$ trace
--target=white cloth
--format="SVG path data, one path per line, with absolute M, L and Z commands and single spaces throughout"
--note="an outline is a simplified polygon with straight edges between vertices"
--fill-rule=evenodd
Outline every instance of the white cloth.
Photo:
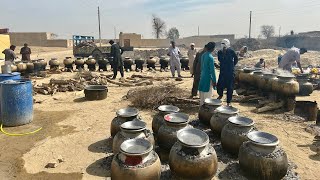
M 173 78 L 175 75 L 175 71 L 176 69 L 179 77 L 181 74 L 181 62 L 179 61 L 170 61 L 170 68 L 172 75 Z
M 290 71 L 293 64 L 297 62 L 300 62 L 300 50 L 297 48 L 291 48 L 291 49 L 287 51 L 288 52 L 283 55 L 279 65 L 279 68 L 286 69 L 284 70 L 288 70 Z
M 229 48 L 230 46 L 230 41 L 227 39 L 223 39 L 221 42 L 222 50 L 225 46 L 225 48 Z
M 196 49 L 192 50 L 193 49 L 189 49 L 188 52 L 189 65 L 190 69 L 190 73 L 193 74 L 193 65 L 197 51 Z
M 213 93 L 212 81 L 210 84 L 209 92 L 205 92 L 199 91 L 200 97 L 200 105 L 201 107 L 204 103 L 205 99 L 210 98 L 212 97 Z
M 173 48 L 172 45 L 169 49 L 168 53 L 170 56 L 170 61 L 176 61 L 180 62 L 180 56 L 179 58 L 180 54 L 180 51 L 178 47 Z

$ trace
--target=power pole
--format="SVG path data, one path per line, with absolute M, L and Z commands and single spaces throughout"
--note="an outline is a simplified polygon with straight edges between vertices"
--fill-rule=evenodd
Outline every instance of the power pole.
M 200 29 L 198 25 L 198 36 L 200 36 Z
M 279 28 L 279 39 L 281 36 L 281 25 Z
M 251 39 L 251 31 L 252 17 L 252 11 L 250 11 L 250 18 L 249 31 L 249 39 Z
M 99 38 L 100 48 L 102 46 L 101 43 L 101 30 L 100 17 L 100 10 L 98 5 L 98 16 L 99 30 Z
M 115 37 L 114 41 L 116 42 L 117 37 L 116 28 L 115 26 L 114 28 L 114 33 Z

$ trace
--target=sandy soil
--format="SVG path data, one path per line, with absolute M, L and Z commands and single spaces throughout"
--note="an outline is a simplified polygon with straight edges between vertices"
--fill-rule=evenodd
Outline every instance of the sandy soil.
M 130 105 L 130 102 L 121 99 L 131 88 L 108 85 L 109 92 L 107 100 L 90 102 L 85 101 L 83 92 L 77 92 L 59 93 L 53 96 L 36 95 L 34 98 L 43 103 L 34 105 L 34 120 L 31 124 L 19 127 L 11 128 L 6 128 L 6 131 L 13 132 L 27 132 L 35 129 L 39 127 L 44 127 L 41 131 L 33 135 L 17 137 L 10 137 L 0 133 L 0 175 L 1 179 L 105 179 L 110 177 L 110 171 L 106 166 L 106 161 L 110 160 L 110 154 L 105 155 L 105 151 L 110 145 L 110 125 L 116 111 L 121 108 Z M 319 169 L 320 165 L 320 157 L 316 155 L 310 148 L 314 136 L 308 133 L 304 130 L 307 125 L 312 124 L 309 122 L 297 122 L 285 121 L 275 118 L 273 113 L 258 115 L 250 111 L 255 108 L 247 104 L 240 104 L 236 103 L 233 105 L 240 109 L 241 114 L 254 119 L 258 128 L 276 135 L 280 140 L 282 146 L 288 154 L 289 159 L 297 165 L 296 171 L 302 179 L 319 179 L 320 175 Z M 46 58 L 71 56 L 72 52 L 69 48 L 51 52 L 41 52 L 40 55 Z M 151 129 L 152 114 L 156 113 L 152 111 L 142 110 L 141 115 Z M 44 168 L 48 162 L 56 161 L 60 158 L 64 158 L 64 162 L 60 163 L 58 167 L 51 169 Z M 63 77 L 67 78 L 75 75 L 71 73 L 64 73 L 59 75 L 53 75 L 49 78 L 38 80 L 38 83 L 45 82 L 54 77 Z M 299 99 L 315 100 L 320 101 L 320 92 L 316 91 L 309 97 L 299 97 Z M 180 86 L 190 91 L 192 84 L 192 78 L 186 78 Z M 184 112 L 190 114 L 192 118 L 196 118 L 196 112 Z M 170 74 L 157 72 L 157 75 L 166 76 Z M 189 72 L 184 72 L 183 76 L 189 76 Z M 126 76 L 130 76 L 133 73 L 127 73 Z M 273 54 L 277 57 L 277 52 Z M 152 72 L 148 75 L 154 75 Z

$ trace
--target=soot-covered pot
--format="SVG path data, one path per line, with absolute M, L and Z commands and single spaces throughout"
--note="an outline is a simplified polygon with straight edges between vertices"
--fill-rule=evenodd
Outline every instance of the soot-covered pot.
M 243 68 L 240 66 L 235 66 L 235 78 L 236 82 L 239 82 L 240 78 L 240 74 L 243 73 Z
M 256 70 L 254 68 L 250 68 L 246 67 L 247 68 L 244 68 L 242 73 L 239 74 L 239 77 L 240 83 L 251 84 L 252 80 L 253 72 L 254 71 Z
M 288 161 L 286 153 L 281 149 L 279 145 L 279 141 L 277 137 L 268 133 L 256 131 L 254 131 L 247 134 L 249 141 L 243 143 L 239 151 L 239 160 L 240 168 L 245 172 L 247 176 L 257 179 L 268 180 L 282 179 L 286 175 L 288 168 Z
M 142 138 L 147 140 L 154 146 L 155 146 L 155 142 L 154 137 L 150 130 L 146 129 L 146 123 L 138 119 L 134 119 L 133 121 L 126 122 L 124 123 L 120 126 L 121 130 L 121 131 L 117 133 L 113 140 L 113 147 L 112 145 L 113 153 L 115 154 L 119 152 L 121 144 L 125 141 L 131 139 Z
M 255 87 L 259 87 L 259 83 L 262 79 L 263 75 L 263 72 L 260 70 L 256 70 L 258 71 L 254 71 L 253 74 L 252 79 L 252 83 Z
M 222 101 L 218 99 L 216 99 L 208 98 L 207 100 L 206 98 L 204 104 L 200 107 L 199 112 L 199 119 L 203 124 L 210 125 L 210 121 L 213 115 L 215 110 L 222 105 Z
M 85 87 L 84 92 L 86 100 L 93 101 L 98 100 L 102 100 L 107 98 L 108 89 L 107 86 L 101 85 L 90 85 Z
M 260 89 L 261 89 L 268 92 L 272 91 L 272 85 L 273 81 L 275 81 L 277 79 L 275 74 L 274 74 L 270 72 L 265 72 L 262 77 L 261 80 L 260 80 L 258 85 Z
M 155 64 L 157 61 L 158 60 L 154 57 L 152 56 L 151 55 L 147 61 L 147 64 Z
M 166 115 L 172 113 L 176 113 L 180 111 L 180 109 L 178 107 L 170 105 L 162 105 L 158 107 L 158 112 L 153 118 L 152 125 L 152 129 L 155 134 L 157 134 L 160 127 L 165 124 L 164 117 Z
M 21 63 L 23 62 L 16 64 L 17 68 L 18 73 L 19 72 L 23 72 L 27 70 L 27 64 L 25 63 Z
M 248 141 L 247 134 L 255 129 L 253 128 L 254 122 L 250 119 L 245 117 L 237 116 L 233 116 L 228 119 L 228 124 L 225 125 L 221 133 L 221 144 L 224 150 L 234 155 L 238 156 L 239 150 L 239 149 L 243 143 L 244 142 Z
M 293 79 L 296 77 L 293 75 L 279 75 L 278 78 L 278 80 L 273 81 L 272 88 L 272 90 L 286 96 L 293 96 L 298 94 L 299 92 L 299 83 Z
M 75 64 L 79 66 L 84 65 L 85 64 L 85 60 L 82 58 L 78 58 L 75 60 Z
M 223 128 L 228 122 L 228 120 L 230 117 L 238 115 L 239 110 L 236 108 L 229 106 L 220 106 L 215 110 L 214 114 L 211 119 L 210 122 L 210 126 L 212 131 L 220 136 Z
M 117 116 L 112 120 L 111 125 L 111 136 L 114 137 L 120 130 L 120 125 L 128 121 L 132 121 L 133 119 L 137 118 L 137 117 L 139 113 L 138 109 L 129 107 L 128 108 L 124 108 L 117 111 L 116 114 Z
M 72 58 L 70 57 L 66 57 L 63 62 L 65 66 L 66 65 L 72 65 L 74 62 Z
M 50 62 L 49 60 L 49 65 L 52 66 L 59 66 L 60 64 L 59 60 L 56 58 L 51 58 Z
M 32 62 L 28 62 L 26 63 L 27 67 L 27 71 L 30 73 L 32 73 L 34 70 L 34 64 Z
M 166 151 L 170 151 L 171 147 L 177 142 L 177 132 L 182 129 L 190 126 L 188 125 L 189 117 L 187 114 L 179 113 L 172 113 L 170 114 L 169 114 L 164 117 L 165 121 L 165 124 L 160 127 L 157 135 L 158 143 L 159 147 L 164 150 Z
M 111 179 L 114 180 L 159 180 L 161 175 L 161 163 L 159 158 L 155 151 L 153 151 L 153 146 L 150 142 L 145 139 L 131 139 L 123 142 L 120 147 L 120 152 L 114 156 L 111 166 Z
M 309 80 L 308 76 L 304 75 L 299 75 L 301 76 L 297 76 L 296 78 L 299 84 L 299 95 L 303 96 L 307 96 L 311 94 L 312 94 L 313 90 L 314 90 L 313 85 L 313 84 L 309 82 Z
M 179 131 L 177 135 L 178 140 L 171 149 L 169 157 L 169 165 L 172 173 L 175 178 L 180 179 L 192 179 L 211 180 L 217 172 L 218 164 L 217 156 L 215 151 L 213 147 L 209 143 L 209 138 L 207 134 L 200 130 L 192 128 L 186 128 Z

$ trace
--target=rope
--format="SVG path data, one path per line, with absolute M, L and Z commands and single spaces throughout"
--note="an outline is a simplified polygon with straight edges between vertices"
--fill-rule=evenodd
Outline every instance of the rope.
M 36 133 L 42 129 L 42 127 L 41 127 L 38 129 L 34 131 L 25 133 L 18 134 L 14 133 L 9 133 L 5 131 L 4 132 L 3 125 L 2 123 L 0 127 L 1 132 L 9 136 L 19 136 L 30 135 Z

